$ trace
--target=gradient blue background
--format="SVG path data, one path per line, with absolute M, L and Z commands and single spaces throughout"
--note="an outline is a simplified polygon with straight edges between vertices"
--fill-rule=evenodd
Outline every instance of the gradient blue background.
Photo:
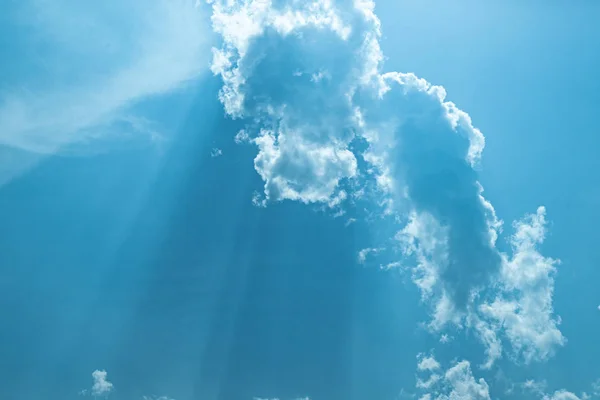
M 357 264 L 356 252 L 372 244 L 378 225 L 359 222 L 345 227 L 345 221 L 301 204 L 283 202 L 264 209 L 252 206 L 252 193 L 263 186 L 253 167 L 255 148 L 235 145 L 233 137 L 241 125 L 226 118 L 216 96 L 221 82 L 205 75 L 182 91 L 139 102 L 135 107 L 174 134 L 163 147 L 135 144 L 79 157 L 49 156 L 0 189 L 0 398 L 29 399 L 76 399 L 79 390 L 91 387 L 91 371 L 105 368 L 116 389 L 110 399 L 132 399 L 155 393 L 178 399 L 250 399 L 254 396 L 287 398 L 310 396 L 312 400 L 396 399 L 402 388 L 413 389 L 416 353 L 437 343 L 416 325 L 427 318 L 414 285 L 397 272 L 385 272 Z M 554 300 L 568 344 L 550 362 L 521 368 L 504 365 L 513 379 L 546 379 L 553 390 L 590 391 L 591 382 L 600 376 L 600 314 L 598 224 L 600 217 L 600 134 L 595 120 L 600 102 L 600 24 L 600 3 L 594 1 L 544 2 L 408 1 L 379 0 L 376 10 L 382 21 L 387 70 L 410 71 L 446 88 L 450 99 L 468 112 L 487 138 L 480 178 L 500 217 L 508 222 L 544 204 L 552 224 L 542 252 L 561 259 Z M 20 27 L 3 22 L 0 26 L 0 91 L 13 79 L 28 80 L 28 43 L 19 44 Z M 477 359 L 482 348 L 459 341 L 449 346 Z M 502 382 L 489 377 L 493 398 L 504 398 Z M 210 157 L 211 148 L 222 148 L 222 157 Z

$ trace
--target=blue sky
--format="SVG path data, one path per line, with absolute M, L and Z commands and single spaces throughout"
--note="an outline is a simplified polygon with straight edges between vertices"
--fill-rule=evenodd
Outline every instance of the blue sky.
M 600 101 L 597 15 L 600 5 L 592 1 L 559 2 L 391 1 L 240 1 L 134 0 L 81 4 L 72 0 L 9 2 L 0 23 L 0 248 L 0 299 L 3 327 L 0 331 L 0 397 L 20 399 L 202 400 L 287 399 L 335 400 L 592 399 L 600 397 L 598 262 L 596 223 L 600 218 L 600 170 L 594 113 Z

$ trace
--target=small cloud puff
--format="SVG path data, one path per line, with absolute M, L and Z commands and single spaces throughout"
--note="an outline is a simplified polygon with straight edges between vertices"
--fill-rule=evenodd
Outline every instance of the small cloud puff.
M 113 389 L 113 384 L 107 380 L 107 372 L 104 370 L 95 370 L 92 374 L 93 380 L 94 382 L 91 391 L 92 396 L 98 397 L 99 396 L 107 396 Z
M 383 248 L 367 248 L 360 250 L 358 253 L 358 261 L 360 264 L 364 264 L 370 254 L 376 254 L 384 250 Z
M 447 334 L 442 334 L 439 339 L 439 342 L 443 344 L 449 343 L 452 339 L 452 337 Z
M 243 129 L 242 129 L 235 135 L 234 140 L 236 144 L 248 143 L 251 141 L 249 136 L 247 132 Z
M 434 371 L 440 369 L 440 363 L 432 356 L 424 356 L 422 355 L 417 358 L 419 358 L 419 362 L 417 366 L 418 371 Z

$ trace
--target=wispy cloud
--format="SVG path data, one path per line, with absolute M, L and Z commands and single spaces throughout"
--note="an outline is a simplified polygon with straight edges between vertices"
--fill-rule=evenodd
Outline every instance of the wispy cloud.
M 190 0 L 132 0 L 83 3 L 67 0 L 50 1 L 30 0 L 19 4 L 13 12 L 14 22 L 3 34 L 14 36 L 18 47 L 38 49 L 43 56 L 11 61 L 15 66 L 22 64 L 24 73 L 12 74 L 8 85 L 4 85 L 0 94 L 0 144 L 40 153 L 52 153 L 63 147 L 110 135 L 117 137 L 127 131 L 140 131 L 151 135 L 155 133 L 151 126 L 127 111 L 129 107 L 146 98 L 176 89 L 207 71 L 210 36 L 205 13 Z
M 376 254 L 380 252 L 385 249 L 379 248 L 363 248 L 365 249 L 361 249 L 358 253 L 358 262 L 362 264 L 364 264 L 367 260 L 368 256 L 371 254 Z

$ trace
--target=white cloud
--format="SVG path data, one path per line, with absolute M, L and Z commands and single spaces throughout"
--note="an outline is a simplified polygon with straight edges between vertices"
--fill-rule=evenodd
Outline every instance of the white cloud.
M 542 400 L 580 400 L 582 399 L 573 393 L 565 390 L 560 390 L 555 392 L 551 395 L 545 395 Z
M 423 380 L 419 378 L 418 377 L 416 387 L 419 389 L 423 389 L 427 390 L 432 388 L 433 387 L 439 382 L 441 378 L 440 375 L 436 374 L 432 374 L 425 380 Z
M 502 355 L 502 343 L 498 336 L 499 326 L 497 325 L 481 319 L 478 315 L 472 314 L 469 317 L 470 322 L 479 336 L 480 341 L 484 344 L 485 347 L 486 361 L 480 366 L 484 369 L 490 369 L 493 365 Z
M 560 318 L 554 316 L 552 304 L 556 260 L 542 256 L 536 247 L 544 241 L 546 230 L 545 208 L 540 207 L 534 215 L 529 215 L 514 224 L 515 232 L 511 239 L 513 249 L 511 258 L 501 253 L 501 267 L 498 275 L 494 277 L 492 289 L 496 290 L 492 301 L 481 301 L 486 297 L 473 297 L 473 305 L 463 312 L 456 308 L 442 282 L 442 274 L 448 259 L 448 238 L 446 230 L 430 215 L 413 213 L 404 229 L 397 235 L 406 255 L 416 255 L 417 264 L 413 271 L 413 280 L 421 290 L 424 300 L 434 300 L 433 319 L 429 326 L 435 330 L 441 330 L 448 322 L 460 327 L 464 317 L 467 325 L 475 330 L 486 349 L 487 360 L 481 367 L 490 368 L 503 352 L 501 336 L 505 337 L 511 345 L 514 356 L 526 362 L 545 360 L 554 354 L 556 347 L 564 345 L 567 341 L 559 330 Z
M 250 142 L 250 139 L 248 133 L 243 129 L 239 131 L 238 132 L 234 138 L 235 143 L 238 144 L 246 143 Z
M 440 337 L 439 342 L 443 344 L 449 343 L 452 339 L 452 337 L 447 334 L 442 334 Z
M 472 167 L 479 160 L 484 144 L 483 134 L 471 125 L 470 117 L 445 98 L 445 90 L 411 74 L 380 73 L 382 55 L 379 46 L 380 27 L 371 2 L 332 2 L 323 0 L 303 3 L 288 1 L 276 2 L 255 0 L 242 2 L 213 2 L 213 27 L 224 39 L 223 48 L 214 50 L 212 70 L 224 79 L 220 97 L 229 116 L 245 118 L 250 122 L 244 132 L 259 147 L 254 166 L 265 182 L 264 201 L 289 199 L 308 203 L 319 202 L 327 204 L 338 197 L 344 180 L 359 179 L 357 158 L 351 146 L 359 137 L 369 145 L 363 159 L 375 170 L 379 189 L 395 192 L 400 197 L 397 206 L 414 208 L 414 222 L 426 219 L 428 225 L 447 239 L 438 241 L 437 260 L 428 259 L 431 251 L 425 242 L 433 231 L 424 232 L 413 249 L 420 261 L 415 273 L 417 284 L 436 301 L 436 326 L 459 319 L 472 292 L 487 284 L 491 273 L 499 269 L 500 258 L 493 246 L 496 236 L 497 223 L 492 207 L 481 195 L 482 190 Z M 445 179 L 449 172 L 456 180 Z
M 543 400 L 585 400 L 600 397 L 600 379 L 592 383 L 592 395 L 584 391 L 579 395 L 564 389 L 557 390 L 550 394 L 545 393 L 546 386 L 547 386 L 545 381 L 539 382 L 533 380 L 529 380 L 521 384 L 523 388 L 539 396 Z
M 211 157 L 214 158 L 218 157 L 222 155 L 222 150 L 218 148 L 213 148 L 211 151 Z
M 95 370 L 92 374 L 93 380 L 94 382 L 91 391 L 92 396 L 107 396 L 113 389 L 113 384 L 107 380 L 107 372 L 104 370 Z
M 348 150 L 334 146 L 323 146 L 305 141 L 302 136 L 290 131 L 269 132 L 264 130 L 254 141 L 260 150 L 255 160 L 255 167 L 265 182 L 265 192 L 267 199 L 278 200 L 286 199 L 302 201 L 306 203 L 317 202 L 329 202 L 340 193 L 337 189 L 340 179 L 354 176 L 356 172 L 356 160 L 353 154 Z
M 476 169 L 485 145 L 485 137 L 473 124 L 469 115 L 446 99 L 446 90 L 410 73 L 384 72 L 379 41 L 381 33 L 373 2 L 316 0 L 307 2 L 258 0 L 237 1 L 211 0 L 213 29 L 223 37 L 223 47 L 213 50 L 212 71 L 224 80 L 219 96 L 228 115 L 248 122 L 242 134 L 237 135 L 237 142 L 251 142 L 258 146 L 254 166 L 264 182 L 264 196 L 254 196 L 254 203 L 265 207 L 269 201 L 290 200 L 338 207 L 347 200 L 346 185 L 365 198 L 365 191 L 373 190 L 390 215 L 407 219 L 397 238 L 403 250 L 404 261 L 414 259 L 413 280 L 421 291 L 423 301 L 431 305 L 432 317 L 429 328 L 439 332 L 449 325 L 474 330 L 486 348 L 487 359 L 482 367 L 489 368 L 504 353 L 502 339 L 509 340 L 515 356 L 527 362 L 549 358 L 556 346 L 565 343 L 552 310 L 554 260 L 543 257 L 535 247 L 543 238 L 544 210 L 516 225 L 512 255 L 501 254 L 495 246 L 502 225 L 491 203 L 484 196 Z M 359 261 L 365 259 L 368 252 L 359 253 Z
M 353 138 L 353 110 L 350 98 L 361 72 L 353 69 L 354 57 L 361 48 L 363 39 L 352 34 L 349 22 L 343 20 L 333 2 L 324 0 L 308 2 L 278 2 L 252 0 L 243 2 L 214 1 L 213 6 L 213 27 L 225 40 L 223 48 L 213 50 L 213 72 L 220 75 L 225 83 L 219 96 L 228 114 L 234 117 L 245 117 L 259 122 L 257 126 L 249 126 L 244 132 L 244 140 L 250 137 L 260 150 L 255 160 L 255 168 L 265 182 L 265 199 L 274 201 L 288 199 L 311 203 L 317 202 L 328 203 L 339 194 L 339 185 L 342 180 L 355 177 L 357 172 L 357 159 L 348 147 Z M 342 45 L 341 59 L 322 57 L 332 44 Z M 278 50 L 264 51 L 268 47 Z M 345 64 L 343 71 L 338 67 Z
M 17 14 L 21 20 L 31 21 L 28 26 L 17 20 L 14 35 L 22 46 L 43 46 L 48 49 L 47 56 L 36 63 L 34 58 L 20 61 L 36 72 L 16 76 L 9 88 L 0 92 L 0 144 L 41 153 L 53 153 L 66 146 L 84 143 L 95 138 L 110 135 L 117 137 L 125 131 L 141 130 L 146 134 L 156 134 L 153 130 L 134 121 L 127 108 L 150 96 L 174 90 L 208 70 L 207 52 L 209 41 L 204 14 L 191 0 L 135 0 L 98 2 L 84 6 L 69 0 L 48 1 L 44 0 L 32 0 L 20 3 Z
M 546 230 L 545 209 L 541 206 L 535 214 L 526 216 L 523 220 L 515 223 L 515 233 L 511 239 L 513 250 L 512 258 L 503 261 L 499 282 L 503 291 L 492 303 L 480 305 L 481 313 L 497 322 L 510 342 L 515 353 L 523 358 L 526 363 L 535 360 L 545 360 L 553 354 L 556 347 L 564 345 L 566 340 L 558 328 L 561 318 L 554 317 L 552 303 L 556 260 L 542 256 L 536 247 L 544 241 Z
M 442 378 L 442 376 L 435 372 L 441 369 L 441 367 L 438 361 L 432 356 L 427 356 L 423 354 L 419 354 L 417 357 L 418 361 L 417 368 L 418 373 L 429 373 L 428 377 L 424 379 L 418 376 L 416 386 L 419 389 L 429 390 L 438 384 Z
M 440 365 L 438 361 L 432 356 L 421 356 L 420 358 L 419 356 L 419 361 L 417 367 L 418 371 L 434 371 L 440 369 Z
M 461 361 L 447 371 L 445 375 L 445 380 L 451 388 L 450 394 L 439 396 L 438 399 L 459 400 L 463 399 L 478 400 L 490 399 L 489 388 L 485 380 L 481 378 L 477 380 L 473 377 L 469 361 Z
M 372 254 L 374 255 L 384 250 L 383 248 L 363 248 L 365 249 L 361 249 L 358 253 L 358 262 L 363 265 L 366 261 L 369 255 Z
M 441 226 L 437 220 L 428 213 L 420 213 L 412 212 L 406 225 L 396 236 L 402 247 L 405 256 L 416 256 L 417 265 L 413 269 L 413 281 L 420 288 L 424 301 L 438 295 L 441 299 L 444 295 L 443 290 L 438 294 L 434 293 L 440 280 L 440 267 L 444 266 L 447 262 L 448 255 L 447 240 L 447 229 Z M 435 325 L 443 325 L 451 316 L 440 315 L 436 320 Z
M 521 384 L 522 388 L 524 389 L 540 396 L 544 396 L 544 392 L 546 388 L 547 385 L 545 381 L 537 381 L 530 379 L 528 380 L 527 380 Z
M 489 387 L 485 380 L 481 378 L 477 380 L 473 376 L 469 361 L 460 361 L 440 375 L 431 373 L 427 380 L 417 379 L 417 388 L 427 392 L 420 397 L 421 399 L 440 400 L 490 400 Z M 440 365 L 432 356 L 421 358 L 418 365 L 418 372 L 440 370 Z

